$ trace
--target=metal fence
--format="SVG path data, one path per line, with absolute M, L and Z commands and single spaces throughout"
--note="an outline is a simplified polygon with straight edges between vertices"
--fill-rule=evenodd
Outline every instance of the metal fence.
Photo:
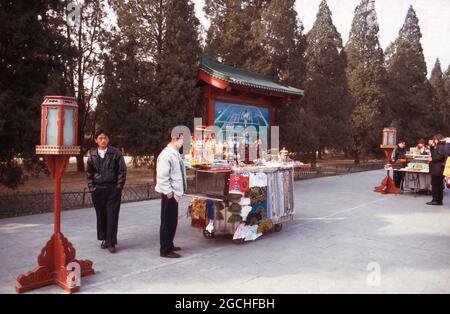
M 0 219 L 3 218 L 50 212 L 53 210 L 53 192 L 42 191 L 42 192 L 23 193 L 19 192 L 0 194 Z M 302 180 L 327 176 L 340 175 L 358 172 L 382 169 L 385 164 L 381 162 L 371 163 L 358 165 L 346 164 L 331 166 L 324 166 L 307 169 L 295 169 L 295 180 Z M 143 184 L 139 185 L 126 185 L 122 192 L 122 203 L 136 202 L 154 199 L 158 199 L 160 196 L 154 189 L 154 184 Z M 66 210 L 93 207 L 91 195 L 87 188 L 80 191 L 65 191 L 61 193 L 61 209 Z M 194 187 L 193 178 L 188 181 L 188 193 L 192 192 L 189 187 Z

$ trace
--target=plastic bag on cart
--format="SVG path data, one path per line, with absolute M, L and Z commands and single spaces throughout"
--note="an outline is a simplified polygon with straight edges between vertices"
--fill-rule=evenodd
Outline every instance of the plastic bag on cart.
M 210 221 L 208 225 L 205 229 L 207 231 L 211 234 L 212 232 L 213 234 L 214 228 L 214 221 Z
M 258 233 L 258 225 L 254 225 L 252 226 L 248 226 L 247 231 L 245 235 L 245 241 L 253 241 L 257 239 L 262 236 L 262 233 Z
M 241 223 L 236 229 L 236 230 L 233 236 L 233 240 L 237 240 L 244 239 L 247 231 L 247 227 L 249 227 L 244 224 L 246 223 Z

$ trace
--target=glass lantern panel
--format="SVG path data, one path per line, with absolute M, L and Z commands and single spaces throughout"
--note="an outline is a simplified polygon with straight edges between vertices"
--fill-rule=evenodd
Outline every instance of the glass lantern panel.
M 383 132 L 383 139 L 382 144 L 384 145 L 388 145 L 388 136 L 386 135 L 389 135 L 385 132 Z
M 48 108 L 47 115 L 46 137 L 46 145 L 57 145 L 58 131 L 57 121 L 58 119 L 58 109 L 56 108 Z
M 72 109 L 65 109 L 64 116 L 64 140 L 63 145 L 66 146 L 73 146 L 75 145 L 74 140 L 74 110 Z
M 394 140 L 394 134 L 393 132 L 389 132 L 389 136 L 388 145 L 393 146 L 395 145 Z

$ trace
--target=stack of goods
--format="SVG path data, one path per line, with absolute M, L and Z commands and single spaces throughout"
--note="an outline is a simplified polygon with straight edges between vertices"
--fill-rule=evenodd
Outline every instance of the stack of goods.
M 241 174 L 234 173 L 230 175 L 229 184 L 229 193 L 236 193 L 240 194 L 245 193 L 249 191 L 249 175 Z
M 228 223 L 238 223 L 242 221 L 241 213 L 242 209 L 242 207 L 240 204 L 242 196 L 241 194 L 235 194 L 231 193 L 233 194 L 229 194 L 229 203 L 228 212 L 232 214 L 231 215 L 228 220 Z
M 192 227 L 196 228 L 200 228 L 202 229 L 206 227 L 207 207 L 207 201 L 203 199 L 194 198 L 193 197 L 189 206 L 189 213 L 192 219 L 191 224 Z
M 277 219 L 288 214 L 292 214 L 294 209 L 293 188 L 293 174 L 291 170 L 283 170 L 281 171 L 273 172 L 267 174 L 268 178 L 268 186 L 267 190 L 268 200 L 268 212 L 267 218 L 273 219 Z
M 245 198 L 245 197 L 241 199 L 241 201 L 240 205 L 242 206 L 241 215 L 242 219 L 245 221 L 246 221 L 248 216 L 252 211 L 251 200 L 250 198 Z
M 412 163 L 408 163 L 407 167 L 404 169 L 409 170 L 411 170 L 423 172 L 428 173 L 429 171 L 429 165 L 428 163 L 416 162 L 410 162 Z

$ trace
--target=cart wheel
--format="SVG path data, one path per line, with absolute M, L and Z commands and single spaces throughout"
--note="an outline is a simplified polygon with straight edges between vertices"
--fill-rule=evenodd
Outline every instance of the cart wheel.
M 203 236 L 207 239 L 213 239 L 215 238 L 215 234 L 214 232 L 210 232 L 206 230 L 203 230 Z
M 233 240 L 233 243 L 237 244 L 235 245 L 240 245 L 244 244 L 245 239 L 243 238 L 241 239 L 237 239 Z
M 275 224 L 274 227 L 274 231 L 276 232 L 280 232 L 282 229 L 283 225 L 281 224 Z

